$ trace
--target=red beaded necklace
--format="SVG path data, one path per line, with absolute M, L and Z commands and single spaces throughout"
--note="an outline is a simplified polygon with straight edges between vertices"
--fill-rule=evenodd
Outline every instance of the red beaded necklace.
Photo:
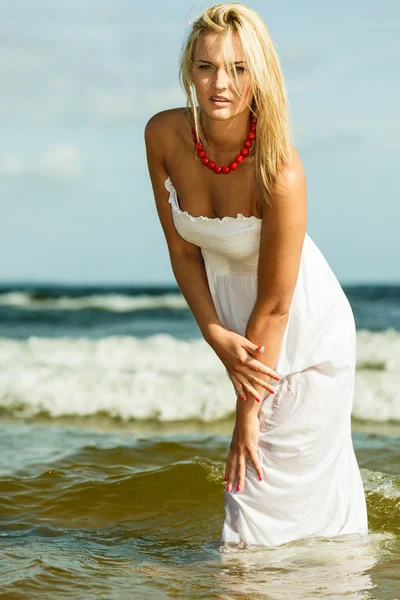
M 208 158 L 201 142 L 197 139 L 195 126 L 192 129 L 193 137 L 195 148 L 201 160 L 201 162 L 216 174 L 228 174 L 232 171 L 236 170 L 240 164 L 248 154 L 253 142 L 256 138 L 256 126 L 257 120 L 255 116 L 250 117 L 250 129 L 244 142 L 239 154 L 236 155 L 234 161 L 230 162 L 228 166 L 219 166 Z

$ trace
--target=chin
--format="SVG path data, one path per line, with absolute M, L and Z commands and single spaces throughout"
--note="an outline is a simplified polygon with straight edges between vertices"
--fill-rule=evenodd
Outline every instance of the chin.
M 222 121 L 230 119 L 236 115 L 235 111 L 231 107 L 217 108 L 217 107 L 213 109 L 208 106 L 206 110 L 201 104 L 200 106 L 201 110 L 210 120 Z
M 228 120 L 235 116 L 235 114 L 230 111 L 220 111 L 222 110 L 218 111 L 212 112 L 208 114 L 209 118 L 213 120 L 220 121 Z

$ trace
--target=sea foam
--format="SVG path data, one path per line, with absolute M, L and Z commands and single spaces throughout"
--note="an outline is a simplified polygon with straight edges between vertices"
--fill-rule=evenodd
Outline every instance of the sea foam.
M 31 337 L 26 340 L 14 340 L 3 337 L 0 341 L 0 406 L 5 414 L 24 417 L 45 413 L 52 417 L 71 415 L 89 416 L 100 412 L 119 419 L 155 419 L 161 421 L 190 420 L 211 421 L 229 416 L 235 409 L 236 398 L 234 389 L 221 362 L 208 344 L 203 339 L 179 340 L 167 334 L 158 334 L 143 339 L 125 336 L 106 337 L 99 340 Z M 357 366 L 353 416 L 361 420 L 386 421 L 400 421 L 400 335 L 395 329 L 377 333 L 357 331 Z

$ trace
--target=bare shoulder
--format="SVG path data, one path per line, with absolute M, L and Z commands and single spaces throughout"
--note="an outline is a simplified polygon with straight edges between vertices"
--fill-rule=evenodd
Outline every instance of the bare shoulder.
M 291 144 L 291 159 L 288 165 L 283 168 L 279 174 L 276 184 L 276 192 L 280 194 L 284 190 L 300 184 L 305 183 L 306 176 L 303 162 L 299 153 L 295 147 Z
M 185 132 L 190 131 L 188 124 L 190 118 L 188 108 L 180 107 L 162 111 L 155 114 L 150 118 L 145 127 L 144 135 L 148 162 L 163 168 L 164 172 L 169 172 L 168 161 L 169 157 L 174 156 L 181 143 L 181 139 Z
M 166 134 L 169 137 L 178 131 L 183 121 L 188 119 L 188 110 L 184 107 L 179 107 L 161 111 L 153 115 L 146 124 L 145 129 L 145 136 L 146 140 L 150 140 L 154 138 L 159 139 L 161 138 L 165 139 Z
M 282 204 L 282 200 L 286 200 L 288 203 L 297 202 L 306 202 L 306 175 L 304 166 L 300 155 L 296 148 L 291 144 L 291 157 L 290 161 L 280 172 L 276 180 L 274 190 L 274 194 L 279 199 L 279 203 Z
M 199 247 L 182 238 L 176 229 L 173 220 L 172 212 L 168 200 L 168 191 L 165 184 L 168 176 L 167 157 L 176 144 L 177 137 L 182 128 L 181 123 L 186 109 L 177 108 L 159 112 L 152 116 L 147 123 L 145 129 L 145 138 L 147 161 L 157 212 L 164 232 L 171 257 L 191 254 L 197 257 L 201 256 Z

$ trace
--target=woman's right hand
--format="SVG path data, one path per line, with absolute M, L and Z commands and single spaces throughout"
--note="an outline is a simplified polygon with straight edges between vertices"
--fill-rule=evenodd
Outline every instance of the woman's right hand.
M 259 361 L 255 356 L 260 355 L 264 350 L 263 346 L 260 347 L 253 343 L 245 337 L 236 332 L 230 330 L 221 326 L 214 326 L 212 333 L 209 337 L 208 342 L 222 362 L 227 370 L 237 393 L 244 401 L 247 397 L 243 395 L 243 391 L 250 394 L 260 402 L 259 394 L 254 385 L 260 386 L 273 393 L 276 389 L 260 376 L 264 375 L 279 381 L 280 379 L 277 373 L 271 368 Z

